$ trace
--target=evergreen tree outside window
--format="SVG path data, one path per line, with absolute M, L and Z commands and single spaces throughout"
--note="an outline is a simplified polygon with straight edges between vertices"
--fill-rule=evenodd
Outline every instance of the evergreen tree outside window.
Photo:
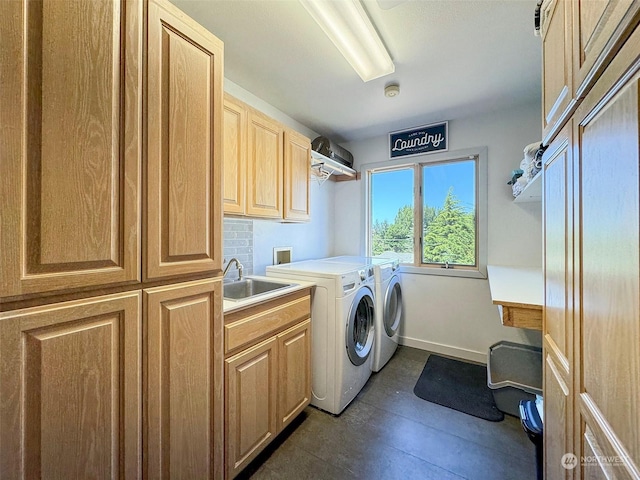
M 466 160 L 432 165 L 422 165 L 423 219 L 422 263 L 429 264 L 472 266 L 476 266 L 475 177 L 475 160 Z
M 414 200 L 413 195 L 414 173 L 413 168 L 405 168 L 379 172 L 371 176 L 371 207 L 373 223 L 372 223 L 370 239 L 373 255 L 382 256 L 396 254 L 405 262 L 412 262 L 414 257 Z M 401 185 L 400 189 L 388 188 L 393 185 Z

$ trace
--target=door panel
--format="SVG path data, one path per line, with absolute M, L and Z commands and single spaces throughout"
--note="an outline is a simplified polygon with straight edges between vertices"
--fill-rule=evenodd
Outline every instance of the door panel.
M 626 458 L 625 468 L 640 475 L 640 373 L 640 308 L 638 271 L 640 271 L 639 238 L 640 199 L 639 194 L 639 82 L 637 76 L 619 92 L 599 104 L 585 98 L 585 107 L 580 113 L 583 119 L 578 130 L 581 158 L 582 291 L 582 323 L 580 331 L 581 357 L 580 398 L 581 413 L 596 442 L 605 452 L 611 451 Z
M 565 454 L 574 453 L 571 444 L 572 440 L 571 431 L 571 411 L 569 407 L 570 399 L 570 392 L 569 387 L 552 356 L 547 354 L 545 358 L 544 371 L 544 406 L 545 410 L 544 421 L 544 442 L 545 478 L 554 479 L 571 478 L 570 470 L 571 464 L 564 458 Z
M 225 427 L 227 478 L 233 478 L 277 435 L 277 358 L 276 354 L 277 339 L 273 337 L 225 361 L 225 377 L 226 385 L 225 398 L 226 422 Z
M 2 44 L 3 74 L 3 87 L 0 93 L 7 129 L 4 136 L 0 209 L 3 213 L 0 228 L 0 252 L 3 273 L 0 293 L 3 297 L 139 280 L 139 170 L 140 166 L 142 3 L 134 1 L 97 1 L 87 2 L 46 0 L 41 2 L 1 2 L 0 15 L 7 23 Z
M 250 111 L 248 119 L 249 125 L 248 130 L 247 175 L 247 215 L 251 216 L 282 219 L 283 205 L 283 131 L 281 126 L 276 122 L 254 111 Z
M 157 479 L 180 478 L 221 478 L 223 470 L 222 459 L 223 430 L 222 389 L 222 317 L 221 280 L 205 280 L 144 290 L 148 366 L 146 377 L 147 410 L 145 432 L 145 477 Z
M 309 403 L 311 398 L 311 368 L 310 364 L 311 344 L 311 320 L 306 320 L 300 324 L 278 335 L 279 376 L 278 413 L 278 431 L 280 431 L 290 423 Z
M 309 139 L 291 130 L 286 130 L 284 133 L 285 150 L 284 151 L 284 216 L 285 220 L 289 220 L 302 221 L 309 220 L 309 211 L 310 207 L 309 196 L 310 170 L 310 155 L 311 147 Z
M 245 107 L 226 94 L 224 100 L 224 213 L 244 215 L 245 211 L 246 153 L 247 117 L 247 111 Z
M 640 10 L 640 4 L 633 0 L 578 0 L 572 2 L 574 23 L 573 27 L 574 43 L 576 52 L 573 56 L 574 62 L 574 85 L 577 97 L 583 96 L 587 89 L 591 87 L 597 78 L 597 73 L 605 68 L 611 55 L 625 39 L 625 30 L 628 25 L 633 22 L 633 18 Z
M 222 200 L 219 194 L 222 184 L 222 44 L 214 36 L 166 2 L 152 1 L 149 5 L 148 101 L 148 137 L 146 249 L 146 279 L 201 272 L 221 270 L 221 236 Z
M 0 470 L 5 478 L 92 478 L 140 478 L 141 358 L 140 292 L 130 292 L 4 313 L 0 315 L 0 384 L 3 400 L 0 410 Z
M 570 17 L 571 13 L 570 0 L 554 0 L 547 5 L 548 13 L 547 20 L 543 26 L 543 96 L 542 100 L 543 118 L 543 138 L 547 140 L 572 101 L 571 52 L 571 30 Z
M 545 289 L 544 330 L 545 339 L 560 357 L 565 374 L 569 375 L 569 366 L 572 361 L 573 325 L 572 295 L 573 281 L 572 275 L 573 247 L 572 182 L 569 143 L 569 128 L 565 128 L 559 136 L 549 148 L 549 155 L 545 155 L 544 164 L 544 202 L 543 206 L 544 224 L 544 267 Z

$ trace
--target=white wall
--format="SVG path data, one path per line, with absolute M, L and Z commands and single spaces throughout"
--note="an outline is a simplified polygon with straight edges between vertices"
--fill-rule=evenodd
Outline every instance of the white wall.
M 273 248 L 286 246 L 293 247 L 293 261 L 325 257 L 329 256 L 333 250 L 332 216 L 334 209 L 334 182 L 328 181 L 321 185 L 311 180 L 310 197 L 311 221 L 299 224 L 290 224 L 267 220 L 253 220 L 253 247 L 254 251 L 253 274 L 261 275 L 265 274 L 265 266 L 273 264 Z M 225 91 L 269 116 L 313 139 L 318 135 L 314 132 L 277 109 L 231 81 L 225 79 Z
M 515 204 L 507 182 L 513 169 L 519 168 L 524 146 L 540 140 L 541 126 L 539 103 L 449 122 L 449 151 L 473 147 L 488 146 L 488 265 L 541 266 L 541 203 Z M 490 345 L 501 340 L 540 345 L 541 337 L 539 332 L 502 326 L 495 306 L 491 302 L 488 280 L 409 274 L 403 274 L 403 293 L 405 321 L 401 335 L 403 344 L 477 361 L 486 361 L 486 354 Z M 364 180 L 352 182 L 340 182 L 335 185 L 334 255 L 364 255 L 364 219 L 360 213 L 364 211 Z M 354 156 L 356 169 L 360 171 L 366 164 L 388 160 L 388 136 L 384 136 L 344 145 Z

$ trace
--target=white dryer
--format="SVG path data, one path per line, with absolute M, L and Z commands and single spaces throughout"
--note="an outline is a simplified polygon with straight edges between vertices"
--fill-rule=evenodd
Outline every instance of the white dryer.
M 372 370 L 375 323 L 375 304 L 374 293 L 375 283 L 372 267 L 365 267 L 361 264 L 333 263 L 318 261 L 305 261 L 266 267 L 266 276 L 306 280 L 316 283 L 312 297 L 311 329 L 312 349 L 312 393 L 311 404 L 333 414 L 340 414 L 356 396 L 369 379 Z
M 374 351 L 374 357 L 372 365 L 372 371 L 379 372 L 394 354 L 398 345 L 399 331 L 403 315 L 402 300 L 402 291 L 399 272 L 399 259 L 395 258 L 366 257 L 354 256 L 339 256 L 323 259 L 327 262 L 357 264 L 370 265 L 374 267 L 375 286 L 374 293 L 376 304 L 376 321 Z

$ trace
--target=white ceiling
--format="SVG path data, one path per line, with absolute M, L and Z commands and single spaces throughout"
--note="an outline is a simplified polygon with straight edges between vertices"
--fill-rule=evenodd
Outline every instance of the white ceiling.
M 180 8 L 220 38 L 225 43 L 225 77 L 317 132 L 339 142 L 359 140 L 401 129 L 444 120 L 451 120 L 492 110 L 508 109 L 514 105 L 539 103 L 541 87 L 541 46 L 539 37 L 533 36 L 533 19 L 536 0 L 363 0 L 365 8 L 385 43 L 395 64 L 396 73 L 364 83 L 297 0 L 171 0 Z M 384 97 L 384 86 L 392 81 L 400 84 L 400 95 L 394 98 Z

